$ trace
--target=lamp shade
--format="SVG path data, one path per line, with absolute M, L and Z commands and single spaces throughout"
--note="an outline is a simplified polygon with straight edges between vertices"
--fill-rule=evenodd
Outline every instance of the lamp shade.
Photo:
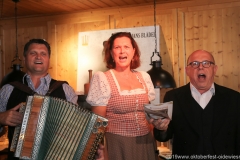
M 18 80 L 22 80 L 22 79 L 25 74 L 22 70 L 21 72 L 21 67 L 22 69 L 21 65 L 17 64 L 13 64 L 12 66 L 13 70 L 2 79 L 0 87 L 1 87 L 6 84 L 10 82 L 16 81 Z
M 166 71 L 162 69 L 161 65 L 162 65 L 161 61 L 152 61 L 152 68 L 148 71 L 147 72 L 150 76 L 153 84 L 154 86 L 154 88 L 175 88 L 176 86 L 176 85 L 175 81 L 171 75 L 171 74 Z

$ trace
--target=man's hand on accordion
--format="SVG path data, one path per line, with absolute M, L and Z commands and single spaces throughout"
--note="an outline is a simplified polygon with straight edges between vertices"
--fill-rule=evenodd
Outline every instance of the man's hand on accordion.
M 101 144 L 99 144 L 99 146 L 95 156 L 96 160 L 104 160 L 104 146 Z
M 18 110 L 21 106 L 20 104 L 11 109 L 4 112 L 0 112 L 0 124 L 3 125 L 12 126 L 16 126 L 21 124 L 23 119 L 23 114 L 18 112 Z

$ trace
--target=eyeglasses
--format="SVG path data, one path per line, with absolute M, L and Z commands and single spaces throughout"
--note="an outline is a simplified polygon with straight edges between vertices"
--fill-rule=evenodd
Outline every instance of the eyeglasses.
M 205 61 L 200 62 L 198 61 L 194 61 L 188 64 L 187 66 L 191 65 L 191 67 L 196 68 L 197 68 L 201 65 L 199 64 L 202 63 L 202 66 L 205 68 L 207 68 L 211 66 L 212 63 L 214 66 L 214 63 L 210 61 L 205 60 Z

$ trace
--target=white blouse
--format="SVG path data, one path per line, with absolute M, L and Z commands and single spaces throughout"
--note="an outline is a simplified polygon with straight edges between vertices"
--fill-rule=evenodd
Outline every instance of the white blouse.
M 99 71 L 95 73 L 92 78 L 90 84 L 89 92 L 86 101 L 92 106 L 107 106 L 111 91 L 109 83 L 104 73 L 100 71 Z M 151 101 L 155 99 L 155 92 L 154 87 L 152 83 L 151 79 L 148 73 L 143 71 L 133 71 L 136 72 L 140 72 L 144 80 L 148 90 L 148 97 L 149 101 Z M 146 91 L 144 86 L 143 84 L 143 88 L 139 88 L 131 90 L 125 90 L 121 91 L 117 80 L 112 70 L 110 70 L 111 73 L 114 79 L 116 86 L 117 84 L 118 91 L 120 95 L 129 95 L 146 93 Z M 141 82 L 137 75 L 136 75 L 139 81 Z

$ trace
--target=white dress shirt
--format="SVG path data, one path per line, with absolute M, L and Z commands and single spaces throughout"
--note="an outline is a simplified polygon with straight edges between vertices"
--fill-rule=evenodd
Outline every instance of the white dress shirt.
M 191 93 L 193 97 L 202 108 L 204 109 L 207 105 L 212 97 L 215 93 L 215 90 L 214 85 L 213 83 L 209 90 L 205 92 L 202 95 L 190 82 L 190 85 Z

